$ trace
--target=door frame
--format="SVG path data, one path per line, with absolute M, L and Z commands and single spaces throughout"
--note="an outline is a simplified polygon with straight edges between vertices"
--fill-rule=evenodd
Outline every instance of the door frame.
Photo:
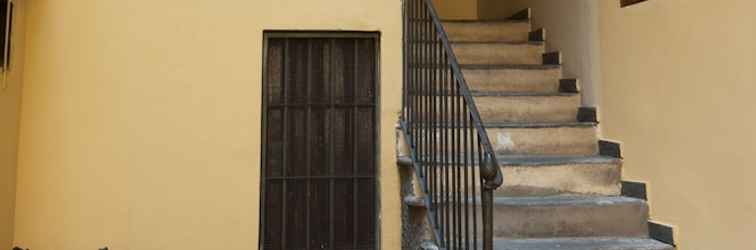
M 259 194 L 260 199 L 259 202 L 258 249 L 263 249 L 265 237 L 265 227 L 266 221 L 264 217 L 265 211 L 265 187 L 264 172 L 267 159 L 267 127 L 268 116 L 267 111 L 268 107 L 267 80 L 268 52 L 270 39 L 277 38 L 365 38 L 373 39 L 375 58 L 374 67 L 375 77 L 374 81 L 375 97 L 374 119 L 375 119 L 374 129 L 375 146 L 374 150 L 375 158 L 375 217 L 375 245 L 376 249 L 382 249 L 381 234 L 382 225 L 381 182 L 382 167 L 381 160 L 381 129 L 382 125 L 381 116 L 382 107 L 381 102 L 382 90 L 381 85 L 381 33 L 377 31 L 305 30 L 263 30 L 262 63 L 261 65 L 262 79 L 260 87 L 261 91 L 261 127 L 260 148 L 261 160 L 259 166 Z

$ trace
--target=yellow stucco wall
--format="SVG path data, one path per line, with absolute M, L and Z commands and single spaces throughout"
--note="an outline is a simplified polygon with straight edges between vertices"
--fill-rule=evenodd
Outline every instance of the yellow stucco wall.
M 15 9 L 12 46 L 11 66 L 6 76 L 4 84 L 2 75 L 0 73 L 0 249 L 11 249 L 13 238 L 15 198 L 17 151 L 19 127 L 19 118 L 23 71 L 24 23 L 24 1 L 17 1 Z
M 547 51 L 561 51 L 563 60 L 563 73 L 565 77 L 581 79 L 582 101 L 585 106 L 597 106 L 600 98 L 600 56 L 599 49 L 598 4 L 599 0 L 571 0 L 567 1 L 545 0 L 478 0 L 478 15 L 483 19 L 499 19 L 508 17 L 517 12 L 527 8 L 532 8 L 532 22 L 533 29 L 542 28 L 546 29 Z
M 444 19 L 455 20 L 473 20 L 478 18 L 478 4 L 479 0 L 433 0 L 435 6 L 438 13 L 440 17 Z
M 21 124 L 15 243 L 36 250 L 69 250 L 96 249 L 106 245 L 113 249 L 208 249 L 249 250 L 258 247 L 261 101 L 262 36 L 265 29 L 352 30 L 381 32 L 381 170 L 381 242 L 383 249 L 398 249 L 400 245 L 400 202 L 394 143 L 394 128 L 400 108 L 401 79 L 401 1 L 347 0 L 205 1 L 193 0 L 129 1 L 77 0 L 34 0 L 28 2 L 27 48 Z
M 756 242 L 752 239 L 756 232 L 756 169 L 751 161 L 756 152 L 756 23 L 754 13 L 756 2 L 747 0 L 702 1 L 678 0 L 651 0 L 629 8 L 619 9 L 617 1 L 600 1 L 601 50 L 603 74 L 602 89 L 602 122 L 605 136 L 623 141 L 623 148 L 626 159 L 624 174 L 627 179 L 649 182 L 652 218 L 678 227 L 680 250 L 734 249 L 745 250 L 756 249 Z

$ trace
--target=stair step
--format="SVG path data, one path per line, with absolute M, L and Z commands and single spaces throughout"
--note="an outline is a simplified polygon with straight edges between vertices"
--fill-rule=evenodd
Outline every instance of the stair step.
M 461 65 L 465 79 L 471 90 L 476 91 L 491 91 L 517 93 L 558 93 L 559 89 L 559 81 L 562 77 L 562 71 L 561 66 L 555 65 L 496 65 L 492 66 L 474 65 Z
M 511 123 L 565 123 L 576 122 L 581 103 L 581 98 L 579 94 L 573 93 L 539 94 L 506 93 L 494 92 L 473 92 L 472 95 L 481 117 L 484 122 Z M 443 97 L 438 97 L 434 99 L 437 106 L 436 110 L 429 110 L 429 112 L 434 112 L 440 116 L 436 119 L 442 119 L 443 115 L 442 112 L 453 112 L 452 108 L 454 104 L 455 99 Z M 426 113 L 423 109 L 420 114 Z M 442 110 L 445 106 L 447 110 Z
M 576 195 L 595 195 L 618 196 L 621 192 L 621 172 L 622 160 L 615 158 L 600 156 L 577 157 L 567 156 L 537 157 L 527 156 L 497 156 L 504 178 L 503 185 L 495 191 L 497 196 L 542 196 L 571 194 Z
M 527 20 L 488 20 L 486 21 L 445 21 L 443 22 L 450 41 L 455 42 L 528 42 L 529 34 L 531 30 L 531 23 Z
M 481 119 L 485 122 L 512 122 L 519 123 L 534 122 L 538 123 L 551 122 L 573 122 L 577 121 L 578 110 L 581 104 L 581 98 L 579 94 L 536 94 L 530 95 L 499 93 L 494 92 L 476 92 L 474 95 L 475 102 L 480 113 Z
M 523 197 L 569 195 L 592 195 L 617 196 L 621 194 L 621 169 L 622 163 L 620 159 L 602 156 L 577 157 L 567 156 L 536 157 L 530 156 L 511 156 L 499 155 L 497 158 L 502 171 L 504 180 L 502 186 L 495 191 L 497 197 Z M 413 167 L 410 157 L 400 157 L 398 163 L 401 167 Z M 405 200 L 405 203 L 415 206 L 425 205 L 415 200 Z M 468 166 L 477 166 L 477 160 L 467 158 Z M 477 167 L 470 172 L 471 179 L 479 176 Z M 436 166 L 443 166 L 443 160 L 439 159 Z M 476 185 L 475 192 L 480 192 L 480 187 Z M 471 180 L 467 183 L 478 183 Z
M 494 239 L 494 250 L 674 250 L 674 247 L 657 241 L 652 239 L 644 238 L 554 238 L 550 239 L 519 239 L 515 240 L 509 239 Z
M 495 150 L 498 154 L 510 155 L 554 155 L 587 156 L 596 155 L 598 152 L 598 140 L 595 123 L 493 123 L 487 122 L 485 125 L 490 140 Z
M 596 131 L 596 123 L 588 122 L 573 122 L 569 123 L 485 123 L 489 138 L 495 152 L 501 155 L 559 156 L 590 156 L 599 154 L 598 139 Z M 444 124 L 439 124 L 435 129 L 436 136 L 430 135 L 431 140 L 440 140 L 442 133 L 447 133 L 447 138 L 455 134 L 460 137 L 464 137 L 464 132 L 467 131 L 468 136 L 472 136 L 470 130 L 456 128 L 452 125 L 448 125 L 448 129 Z M 447 150 L 445 146 L 439 141 L 436 145 L 438 151 Z M 417 132 L 421 138 L 425 134 L 423 128 L 419 128 Z
M 524 197 L 512 198 L 496 197 L 494 203 L 494 231 L 495 237 L 512 239 L 519 238 L 585 237 L 635 237 L 642 238 L 648 236 L 648 207 L 644 200 L 624 197 L 589 197 L 567 196 L 555 196 L 553 197 Z
M 512 43 L 501 42 L 491 43 L 479 43 L 463 42 L 465 43 L 454 43 L 452 46 L 460 64 L 542 64 L 543 61 L 542 56 L 545 52 L 545 48 L 544 43 L 538 42 Z

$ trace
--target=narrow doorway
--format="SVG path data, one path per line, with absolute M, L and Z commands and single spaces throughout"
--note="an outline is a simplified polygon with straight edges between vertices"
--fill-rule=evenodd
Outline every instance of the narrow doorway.
M 373 33 L 332 32 L 328 33 L 278 32 L 265 32 L 264 98 L 262 186 L 261 237 L 261 249 L 377 249 L 378 206 L 377 179 L 377 95 L 378 35 Z

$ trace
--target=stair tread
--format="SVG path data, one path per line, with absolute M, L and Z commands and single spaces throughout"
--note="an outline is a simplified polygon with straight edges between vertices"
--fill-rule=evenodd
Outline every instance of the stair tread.
M 498 41 L 492 40 L 494 41 L 453 41 L 449 42 L 453 45 L 456 44 L 463 44 L 467 45 L 474 44 L 491 44 L 512 45 L 529 45 L 538 46 L 545 45 L 545 42 L 539 41 Z
M 535 197 L 494 197 L 494 205 L 515 206 L 527 206 L 525 207 L 534 206 L 606 206 L 623 204 L 642 203 L 646 202 L 643 200 L 629 197 L 615 196 L 551 196 L 539 197 L 533 196 Z
M 540 123 L 522 123 L 500 122 L 484 122 L 484 126 L 487 128 L 563 128 L 565 127 L 580 128 L 594 127 L 598 124 L 594 122 L 562 122 Z
M 441 22 L 444 23 L 528 23 L 532 20 L 528 19 L 442 19 Z
M 550 238 L 546 239 L 494 239 L 494 249 L 499 250 L 552 250 L 556 249 L 567 250 L 672 250 L 674 247 L 652 239 L 644 238 Z
M 544 156 L 522 155 L 497 155 L 497 159 L 501 166 L 550 166 L 559 165 L 582 164 L 617 164 L 621 163 L 621 159 L 605 156 L 596 155 L 592 156 Z
M 496 91 L 471 91 L 471 95 L 477 97 L 566 97 L 579 96 L 579 93 L 574 93 L 552 92 L 518 92 Z
M 535 155 L 511 155 L 497 154 L 497 159 L 500 165 L 504 167 L 509 166 L 551 166 L 560 165 L 583 164 L 594 164 L 598 165 L 601 164 L 618 164 L 622 162 L 621 159 L 605 156 L 596 155 L 592 156 L 571 156 L 567 155 L 563 156 Z M 398 164 L 405 165 L 412 165 L 412 159 L 408 156 L 400 156 L 397 160 Z M 477 161 L 475 159 L 471 159 L 472 163 Z
M 561 65 L 554 65 L 532 64 L 464 64 L 460 65 L 461 69 L 475 70 L 476 69 L 482 70 L 491 69 L 513 69 L 534 70 L 542 70 L 557 69 L 561 67 Z

